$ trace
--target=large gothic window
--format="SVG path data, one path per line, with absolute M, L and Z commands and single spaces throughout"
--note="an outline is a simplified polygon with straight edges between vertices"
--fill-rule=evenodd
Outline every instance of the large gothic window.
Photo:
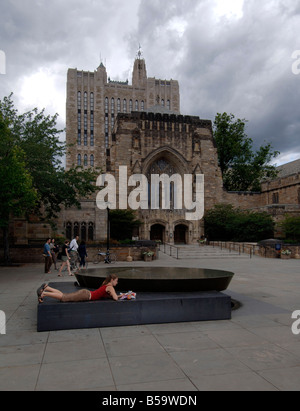
M 176 169 L 165 157 L 161 157 L 154 162 L 150 166 L 147 174 L 148 184 L 148 204 L 150 209 L 151 207 L 151 175 L 156 174 L 160 175 L 165 174 L 170 177 L 179 172 Z M 174 182 L 170 182 L 170 186 L 164 188 L 169 191 L 167 191 L 167 195 L 169 195 L 170 205 L 170 209 L 174 208 Z M 159 198 L 159 208 L 162 209 L 162 187 L 160 183 Z

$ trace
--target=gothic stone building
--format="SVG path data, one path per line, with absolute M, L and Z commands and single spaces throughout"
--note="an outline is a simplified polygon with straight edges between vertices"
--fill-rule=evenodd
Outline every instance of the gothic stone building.
M 218 203 L 227 203 L 245 209 L 267 211 L 279 222 L 285 214 L 300 215 L 300 160 L 280 166 L 278 179 L 262 183 L 262 193 L 230 193 L 224 190 L 212 128 L 211 121 L 180 114 L 180 98 L 178 81 L 172 80 L 163 80 L 147 77 L 145 60 L 139 55 L 134 63 L 132 79 L 132 83 L 112 81 L 107 76 L 106 69 L 102 63 L 94 72 L 80 71 L 76 69 L 69 69 L 67 79 L 67 110 L 66 137 L 67 143 L 71 145 L 66 160 L 66 167 L 69 168 L 73 165 L 100 167 L 103 173 L 109 173 L 115 176 L 117 184 L 120 166 L 127 166 L 128 178 L 133 174 L 142 174 L 149 178 L 150 174 L 179 174 L 204 175 L 204 209 L 208 210 Z M 158 239 L 171 243 L 195 243 L 203 233 L 203 221 L 191 221 L 186 219 L 185 210 L 176 209 L 171 205 L 170 209 L 142 210 L 138 211 L 139 217 L 143 223 L 137 236 L 146 239 Z M 70 238 L 77 234 L 84 240 L 102 241 L 106 239 L 106 212 L 97 208 L 95 196 L 81 201 L 81 210 L 75 208 L 63 210 L 58 221 L 58 234 L 62 234 Z M 27 244 L 42 243 L 46 237 L 53 235 L 50 226 L 43 224 L 33 217 L 29 220 L 22 218 L 12 220 L 10 227 L 11 244 Z M 170 197 L 175 196 L 170 189 Z
M 67 169 L 73 165 L 100 167 L 103 173 L 108 173 L 115 176 L 118 194 L 119 169 L 123 166 L 127 166 L 128 178 L 133 174 L 141 174 L 150 178 L 150 174 L 184 175 L 191 174 L 195 185 L 196 174 L 204 174 L 204 207 L 206 211 L 218 203 L 228 203 L 245 208 L 252 208 L 261 205 L 261 195 L 250 193 L 228 193 L 224 189 L 210 120 L 203 120 L 198 117 L 180 115 L 180 98 L 178 81 L 172 80 L 159 80 L 147 77 L 145 60 L 139 55 L 134 64 L 132 79 L 132 85 L 107 79 L 107 73 L 103 63 L 93 73 L 69 69 L 67 83 L 67 111 L 66 138 L 68 144 L 72 144 L 66 161 Z M 185 218 L 186 210 L 172 207 L 172 197 L 170 209 L 158 209 L 138 210 L 138 216 L 143 223 L 137 236 L 144 239 L 156 239 L 172 243 L 195 243 L 203 233 L 203 221 L 192 221 Z M 82 210 L 65 210 L 61 217 L 62 230 L 71 238 L 75 233 L 88 240 L 104 240 L 106 236 L 106 213 L 97 208 L 94 198 L 82 200 Z M 170 197 L 174 196 L 172 192 L 173 185 L 170 189 Z

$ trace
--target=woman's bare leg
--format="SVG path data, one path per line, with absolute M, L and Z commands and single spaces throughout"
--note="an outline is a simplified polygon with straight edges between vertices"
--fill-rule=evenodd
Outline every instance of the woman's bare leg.
M 41 296 L 42 298 L 47 297 L 53 298 L 59 300 L 61 300 L 63 295 L 64 294 L 60 291 L 56 289 L 52 288 L 48 286 L 46 286 Z
M 58 275 L 58 276 L 62 276 L 61 271 L 62 273 L 62 270 L 66 263 L 66 261 L 62 262 L 62 263 L 59 270 Z
M 68 261 L 67 259 L 66 264 L 67 262 L 67 267 L 69 275 L 72 276 L 73 275 L 71 271 L 69 259 Z

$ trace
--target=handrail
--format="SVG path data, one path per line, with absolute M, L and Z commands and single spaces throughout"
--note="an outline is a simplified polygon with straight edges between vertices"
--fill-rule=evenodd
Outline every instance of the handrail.
M 257 244 L 244 243 L 240 243 L 231 241 L 210 241 L 209 244 L 210 245 L 214 247 L 216 246 L 221 248 L 229 249 L 229 252 L 234 251 L 238 251 L 240 256 L 241 253 L 249 254 L 250 258 L 252 258 L 255 254 L 256 256 L 256 250 L 260 249 L 259 248 Z
M 171 244 L 167 243 L 160 243 L 159 246 L 159 250 L 170 256 L 172 256 L 176 258 L 177 259 L 179 259 L 179 247 L 177 247 Z M 175 249 L 175 256 L 173 255 L 172 250 Z M 169 247 L 169 252 L 167 252 L 166 247 Z M 163 250 L 161 250 L 161 247 L 163 247 Z

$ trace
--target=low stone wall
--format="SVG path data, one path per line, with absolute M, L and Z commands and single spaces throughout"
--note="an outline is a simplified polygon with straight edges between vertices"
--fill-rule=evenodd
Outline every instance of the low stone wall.
M 10 258 L 12 263 L 44 263 L 43 250 L 43 245 L 17 245 L 10 247 Z M 154 252 L 153 259 L 158 259 L 158 251 L 157 247 L 153 245 L 146 246 L 119 246 L 111 246 L 110 250 L 117 254 L 117 261 L 126 261 L 127 256 L 130 255 L 133 259 L 133 261 L 138 261 L 144 258 L 142 253 L 147 249 Z M 93 262 L 99 250 L 99 246 L 93 245 L 87 245 L 88 261 Z M 0 261 L 3 262 L 4 261 L 3 248 L 1 248 L 0 253 Z M 105 252 L 107 248 L 103 247 L 101 251 Z
M 299 259 L 300 257 L 300 253 L 299 255 L 300 250 L 300 246 L 298 245 L 290 245 L 286 244 L 288 245 L 282 245 L 282 250 L 288 250 L 292 253 L 291 254 L 287 256 L 283 254 L 281 254 L 281 251 L 276 251 L 275 247 L 269 246 L 260 246 L 259 248 L 260 254 L 262 257 L 271 258 L 277 258 L 288 259 L 290 258 L 295 259 Z
M 281 255 L 281 252 L 276 250 L 274 245 L 266 245 L 266 246 L 255 243 L 241 243 L 226 241 L 210 241 L 209 245 L 228 249 L 232 251 L 236 251 L 240 253 L 245 253 L 251 256 L 255 255 L 267 258 L 283 258 L 281 259 L 291 258 L 300 259 L 300 245 L 282 244 L 282 250 L 289 250 L 291 253 L 288 258 Z

